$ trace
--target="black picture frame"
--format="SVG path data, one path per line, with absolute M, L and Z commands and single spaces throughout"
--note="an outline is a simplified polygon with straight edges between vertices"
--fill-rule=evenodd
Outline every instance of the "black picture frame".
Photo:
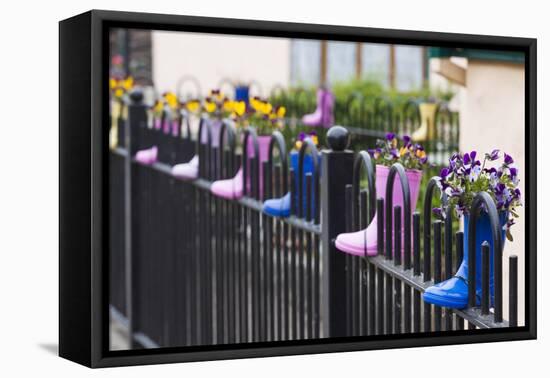
M 458 34 L 261 21 L 93 10 L 60 22 L 59 84 L 60 146 L 60 184 L 59 311 L 59 356 L 90 367 L 100 367 L 287 355 L 426 346 L 535 339 L 537 334 L 536 247 L 536 167 L 537 39 L 478 35 Z M 108 225 L 107 209 L 108 183 L 107 174 L 108 132 L 100 125 L 108 123 L 108 44 L 107 33 L 110 27 L 120 27 L 278 37 L 307 38 L 401 44 L 428 45 L 525 52 L 526 199 L 526 268 L 525 326 L 516 328 L 469 331 L 439 332 L 432 333 L 361 338 L 334 338 L 295 342 L 255 343 L 238 345 L 117 351 L 108 351 L 108 292 L 106 264 Z

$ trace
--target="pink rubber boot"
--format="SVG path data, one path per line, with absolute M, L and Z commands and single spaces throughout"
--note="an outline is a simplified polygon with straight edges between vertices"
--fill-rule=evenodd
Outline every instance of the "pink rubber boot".
M 307 126 L 317 127 L 318 126 L 322 126 L 323 118 L 323 112 L 325 105 L 325 100 L 326 90 L 319 88 L 317 91 L 317 106 L 315 112 L 310 114 L 304 115 L 302 119 L 302 123 Z
M 149 165 L 150 165 L 156 162 L 158 157 L 158 147 L 154 146 L 148 149 L 138 151 L 135 156 L 136 162 L 137 160 L 140 164 Z
M 156 118 L 155 117 L 153 126 L 155 130 L 158 130 L 162 128 L 162 120 L 160 118 Z
M 197 154 L 188 162 L 175 165 L 172 167 L 171 172 L 173 176 L 183 180 L 194 180 L 198 178 L 199 164 L 199 158 Z M 219 143 L 219 135 L 222 123 L 218 121 L 214 121 L 211 125 L 212 135 L 212 146 L 217 147 Z M 179 130 L 180 124 L 176 119 L 172 124 L 172 132 L 173 136 L 178 136 L 182 130 Z M 206 144 L 208 140 L 206 132 L 202 132 L 201 139 L 201 144 Z
M 340 251 L 358 256 L 376 256 L 378 247 L 377 238 L 377 214 L 366 229 L 355 232 L 339 234 L 336 239 L 335 245 Z M 422 177 L 422 171 L 418 170 L 408 170 L 406 173 L 409 183 L 411 199 L 411 213 L 415 210 L 419 194 L 420 185 Z M 390 168 L 382 165 L 376 165 L 376 186 L 377 198 L 381 198 L 385 199 L 387 179 L 389 174 Z M 393 206 L 398 205 L 403 206 L 403 199 L 400 181 L 397 177 L 394 183 L 393 194 Z
M 241 167 L 235 176 L 231 179 L 219 180 L 212 183 L 211 190 L 212 193 L 217 196 L 228 199 L 239 199 L 243 197 L 243 171 Z M 263 172 L 262 167 L 264 162 L 268 160 L 269 147 L 271 136 L 258 136 L 259 154 L 259 162 L 260 172 L 259 183 L 260 197 L 263 193 Z M 248 143 L 247 154 L 248 158 L 253 158 L 255 155 L 252 138 L 248 138 Z M 251 177 L 249 173 L 247 184 L 247 192 L 250 192 L 252 186 L 251 183 Z
M 230 179 L 220 180 L 213 182 L 210 189 L 213 194 L 219 197 L 232 200 L 239 199 L 243 197 L 243 172 L 241 167 L 236 175 Z
M 198 177 L 199 159 L 198 155 L 196 155 L 187 163 L 178 164 L 172 167 L 171 172 L 174 177 L 185 180 L 193 180 Z

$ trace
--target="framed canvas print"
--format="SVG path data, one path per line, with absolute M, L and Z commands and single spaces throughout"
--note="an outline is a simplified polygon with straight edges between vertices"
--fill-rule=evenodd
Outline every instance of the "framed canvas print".
M 60 22 L 60 356 L 93 367 L 97 367 L 529 339 L 536 338 L 536 40 L 520 38 L 102 11 L 95 10 Z

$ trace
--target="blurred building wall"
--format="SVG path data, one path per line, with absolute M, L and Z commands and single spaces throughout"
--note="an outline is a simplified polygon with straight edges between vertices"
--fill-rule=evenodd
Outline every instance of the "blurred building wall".
M 168 91 L 178 91 L 177 84 L 182 77 L 189 76 L 195 78 L 200 84 L 201 95 L 205 95 L 210 89 L 222 87 L 222 91 L 228 91 L 227 82 L 249 83 L 253 80 L 257 85 L 252 87 L 251 94 L 268 96 L 273 87 L 280 85 L 287 87 L 290 81 L 290 39 L 240 36 L 177 32 L 170 32 L 154 31 L 152 37 L 153 73 L 154 84 L 159 92 Z M 198 95 L 196 87 L 189 80 L 180 89 L 183 95 Z
M 463 102 L 460 107 L 460 151 L 478 150 L 478 155 L 496 148 L 513 156 L 520 173 L 520 190 L 525 195 L 525 114 L 525 73 L 523 64 L 475 60 L 469 60 L 466 71 L 466 92 Z M 521 325 L 524 320 L 524 309 L 525 229 L 525 212 L 521 207 L 519 211 L 520 218 L 512 228 L 513 242 L 506 241 L 504 251 L 504 293 L 508 293 L 508 256 L 515 253 L 518 257 L 519 289 L 518 307 L 520 311 L 518 319 Z M 508 313 L 508 302 L 505 296 L 504 301 L 504 314 Z

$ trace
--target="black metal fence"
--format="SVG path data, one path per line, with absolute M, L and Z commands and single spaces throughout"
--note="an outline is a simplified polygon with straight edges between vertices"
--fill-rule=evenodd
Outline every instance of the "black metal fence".
M 488 311 L 488 293 L 484 294 L 481 309 L 474 304 L 463 310 L 442 309 L 422 303 L 420 295 L 430 285 L 452 275 L 463 251 L 463 233 L 451 234 L 450 215 L 444 223 L 431 220 L 431 205 L 435 184 L 431 181 L 427 191 L 423 214 L 411 213 L 408 183 L 402 166 L 396 164 L 391 169 L 387 193 L 391 193 L 396 177 L 405 194 L 404 209 L 382 200 L 376 198 L 372 165 L 368 154 L 346 150 L 347 132 L 335 127 L 327 137 L 330 149 L 318 153 L 316 147 L 307 141 L 299 152 L 301 168 L 305 155 L 311 155 L 314 166 L 313 173 L 301 174 L 288 167 L 286 146 L 281 134 L 273 133 L 267 161 L 260 161 L 254 128 L 247 129 L 243 134 L 242 148 L 238 148 L 238 136 L 230 122 L 223 122 L 218 143 L 213 143 L 211 121 L 202 118 L 198 133 L 208 138 L 193 138 L 187 119 L 182 117 L 177 128 L 151 128 L 147 110 L 138 94 L 134 94 L 124 126 L 124 145 L 110 150 L 110 300 L 112 308 L 126 319 L 133 347 L 204 345 L 446 330 L 469 328 L 508 327 L 517 324 L 517 267 L 515 256 L 510 259 L 509 321 L 503 320 L 502 299 L 502 243 L 495 240 L 495 311 Z M 379 254 L 374 257 L 354 257 L 336 250 L 334 240 L 339 233 L 364 228 L 376 212 L 378 225 Z M 237 200 L 221 199 L 211 194 L 210 187 L 213 180 L 233 177 L 242 163 L 244 170 L 244 196 Z M 262 213 L 262 200 L 282 196 L 289 190 L 292 194 L 291 217 L 275 218 Z M 189 161 L 196 153 L 199 157 L 199 177 L 191 182 L 178 179 L 171 174 L 172 164 Z M 159 162 L 144 166 L 133 159 L 137 151 L 155 145 L 160 149 Z M 367 191 L 359 188 L 361 169 L 366 171 L 369 185 Z M 476 209 L 483 203 L 492 212 L 493 203 L 481 194 Z M 383 231 L 401 228 L 401 211 L 404 211 L 404 240 L 401 232 Z M 402 242 L 404 249 L 403 262 L 400 254 Z M 488 266 L 479 267 L 488 275 Z M 469 250 L 474 251 L 474 237 Z M 253 154 L 246 150 L 252 145 Z
M 387 132 L 392 132 L 398 135 L 412 135 L 421 125 L 420 100 L 412 98 L 401 104 L 397 104 L 385 97 L 368 98 L 359 93 L 352 93 L 347 98 L 335 100 L 334 115 L 336 124 L 345 126 L 352 135 L 354 143 L 363 146 L 373 146 L 377 138 L 383 138 Z M 451 111 L 447 103 L 441 102 L 437 107 L 434 120 L 435 126 L 430 131 L 429 138 L 421 142 L 430 156 L 430 162 L 437 165 L 444 164 L 450 155 L 458 151 L 459 135 L 459 116 L 458 112 Z M 286 107 L 290 124 L 300 125 L 302 115 L 315 111 L 315 97 L 305 90 L 298 90 L 290 91 L 278 90 L 273 93 L 272 100 L 277 105 L 282 105 Z

